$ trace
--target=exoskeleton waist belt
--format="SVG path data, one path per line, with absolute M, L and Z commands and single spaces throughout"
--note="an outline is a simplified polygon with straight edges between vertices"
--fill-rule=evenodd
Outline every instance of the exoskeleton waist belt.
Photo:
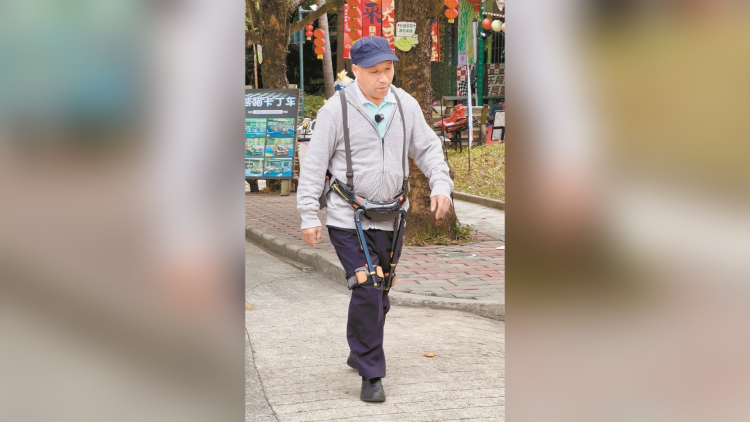
M 382 221 L 393 220 L 397 218 L 400 210 L 404 207 L 408 193 L 409 187 L 408 182 L 404 184 L 401 190 L 394 195 L 394 199 L 390 201 L 372 201 L 357 194 L 352 190 L 347 188 L 346 185 L 335 179 L 331 182 L 331 189 L 345 200 L 356 210 L 363 210 L 365 217 L 371 220 L 378 221 Z

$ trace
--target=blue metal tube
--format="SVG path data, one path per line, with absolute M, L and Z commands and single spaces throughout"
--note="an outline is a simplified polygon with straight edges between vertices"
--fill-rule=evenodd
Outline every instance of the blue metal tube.
M 369 253 L 365 237 L 361 226 L 361 222 L 360 217 L 364 210 L 360 209 L 355 212 L 355 224 L 360 240 L 362 248 L 364 252 L 369 273 L 368 275 L 372 277 L 373 282 L 376 287 L 378 283 L 377 276 L 375 269 L 372 264 Z

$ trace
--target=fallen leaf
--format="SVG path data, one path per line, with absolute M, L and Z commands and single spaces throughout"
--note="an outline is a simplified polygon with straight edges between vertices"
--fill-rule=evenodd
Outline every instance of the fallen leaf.
M 252 310 L 254 309 L 252 305 L 250 305 L 246 300 L 245 305 L 245 309 L 248 310 Z
M 349 394 L 349 391 L 346 391 L 345 394 Z
M 435 353 L 426 353 L 422 356 L 429 357 L 431 357 L 429 358 L 436 356 Z
M 401 356 L 396 355 L 395 358 L 399 358 Z

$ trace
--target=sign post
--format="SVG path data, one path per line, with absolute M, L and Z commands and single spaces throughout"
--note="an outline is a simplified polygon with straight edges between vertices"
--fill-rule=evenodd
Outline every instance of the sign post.
M 289 192 L 289 184 L 294 175 L 294 161 L 296 150 L 296 132 L 299 109 L 299 101 L 300 91 L 296 89 L 246 89 L 245 100 L 245 180 L 270 179 L 282 180 L 282 195 L 287 196 Z

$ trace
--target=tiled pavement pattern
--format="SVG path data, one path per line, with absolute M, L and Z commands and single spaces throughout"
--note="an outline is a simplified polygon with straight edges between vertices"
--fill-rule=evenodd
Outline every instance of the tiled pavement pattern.
M 505 255 L 504 242 L 480 232 L 475 232 L 476 242 L 454 246 L 404 247 L 398 267 L 398 277 L 394 290 L 401 292 L 421 295 L 472 300 L 499 300 L 504 302 L 505 284 Z M 246 196 L 246 225 L 297 244 L 303 244 L 299 229 L 301 221 L 296 209 L 296 193 L 284 198 L 277 193 L 269 194 L 254 193 Z M 317 246 L 321 252 L 334 253 L 334 249 L 328 238 L 327 231 L 323 229 L 323 241 Z M 461 210 L 460 201 L 456 201 L 458 216 L 461 220 Z M 325 209 L 318 214 L 325 223 Z

